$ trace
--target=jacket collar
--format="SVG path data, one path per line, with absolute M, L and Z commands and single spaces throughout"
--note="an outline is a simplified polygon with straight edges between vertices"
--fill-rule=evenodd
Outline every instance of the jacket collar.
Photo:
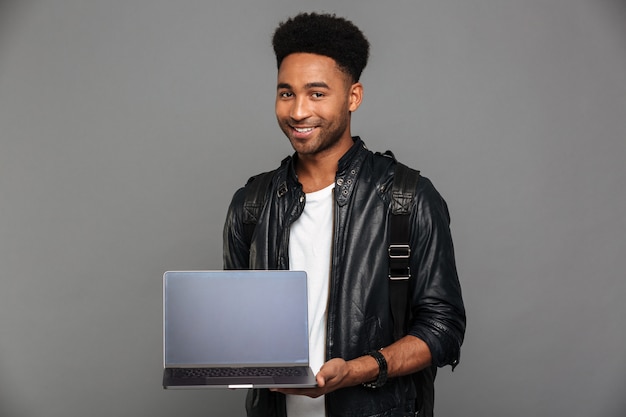
M 336 183 L 335 194 L 338 205 L 342 206 L 347 203 L 356 183 L 356 180 L 358 176 L 367 152 L 367 148 L 359 136 L 353 137 L 354 143 L 352 147 L 343 155 L 338 164 L 338 170 L 336 176 Z

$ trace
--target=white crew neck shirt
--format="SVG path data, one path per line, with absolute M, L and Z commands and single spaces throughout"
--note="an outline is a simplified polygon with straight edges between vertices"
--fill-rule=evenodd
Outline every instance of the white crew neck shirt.
M 300 217 L 291 225 L 289 245 L 289 267 L 293 270 L 303 270 L 307 272 L 308 300 L 309 352 L 309 359 L 312 370 L 317 373 L 325 361 L 326 331 L 326 321 L 330 274 L 333 227 L 333 183 L 321 190 L 306 194 L 306 200 L 304 210 Z M 287 417 L 325 417 L 324 396 L 313 399 L 305 396 L 293 395 L 287 395 Z

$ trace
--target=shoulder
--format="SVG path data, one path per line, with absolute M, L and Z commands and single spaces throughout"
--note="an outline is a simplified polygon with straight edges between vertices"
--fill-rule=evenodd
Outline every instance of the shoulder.
M 262 205 L 269 187 L 269 185 L 277 170 L 272 171 L 264 172 L 250 177 L 244 186 L 236 190 L 232 198 L 230 205 L 230 211 L 241 213 L 250 206 L 257 206 Z
M 254 192 L 262 188 L 266 188 L 272 180 L 278 171 L 278 169 L 274 170 L 260 173 L 253 176 L 249 178 L 246 184 L 243 188 L 248 193 Z
M 441 198 L 437 190 L 430 179 L 422 175 L 418 167 L 416 167 L 403 161 L 398 161 L 392 151 L 388 150 L 383 153 L 377 152 L 372 154 L 372 158 L 374 170 L 379 172 L 382 177 L 386 177 L 390 183 L 394 181 L 399 182 L 404 179 L 398 178 L 402 175 L 409 176 L 414 180 L 407 183 L 412 184 L 412 189 L 406 192 L 414 192 L 416 197 L 430 199 L 437 199 Z
M 244 221 L 248 221 L 250 216 L 254 217 L 259 207 L 263 206 L 267 197 L 268 193 L 280 180 L 279 178 L 285 177 L 291 163 L 292 157 L 288 156 L 282 160 L 279 167 L 269 171 L 259 173 L 250 177 L 244 186 L 239 188 L 234 194 L 230 206 L 230 211 L 244 216 Z
M 388 193 L 392 192 L 392 186 L 395 191 L 406 195 L 410 194 L 412 198 L 416 193 L 417 186 L 421 180 L 420 171 L 412 166 L 397 160 L 395 156 L 391 151 L 382 152 L 371 153 L 371 169 L 372 175 L 376 177 L 381 187 L 381 191 Z
M 244 187 L 247 191 L 254 190 L 260 187 L 264 187 L 268 186 L 276 178 L 281 177 L 285 177 L 288 171 L 294 168 L 290 168 L 292 165 L 292 156 L 287 156 L 281 161 L 280 166 L 270 171 L 259 173 L 250 177 Z
M 418 212 L 425 216 L 438 215 L 448 216 L 447 204 L 431 180 L 427 177 L 422 175 L 418 168 L 402 161 L 398 161 L 395 156 L 390 150 L 383 153 L 372 153 L 372 162 L 373 170 L 379 176 L 381 184 L 386 191 L 387 196 L 391 199 L 392 187 L 395 192 L 402 193 L 404 197 L 412 200 L 412 202 L 405 201 L 405 204 L 411 204 L 413 213 Z
M 270 171 L 262 172 L 249 177 L 245 185 L 236 191 L 233 199 L 242 202 L 246 197 L 258 197 L 260 192 L 268 189 L 276 177 L 284 176 L 288 169 L 292 157 L 288 156 L 282 160 L 280 166 Z
M 437 224 L 447 227 L 450 222 L 450 216 L 448 207 L 446 202 L 429 178 L 425 177 L 421 177 L 417 186 L 413 206 L 418 221 L 423 224 L 428 224 L 432 225 Z

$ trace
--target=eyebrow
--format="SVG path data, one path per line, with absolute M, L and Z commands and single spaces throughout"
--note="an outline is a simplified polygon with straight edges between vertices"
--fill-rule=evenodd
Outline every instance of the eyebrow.
M 330 87 L 324 82 L 311 82 L 304 85 L 305 89 L 318 88 L 330 89 Z M 277 85 L 277 89 L 292 89 L 291 85 L 287 83 L 280 83 Z

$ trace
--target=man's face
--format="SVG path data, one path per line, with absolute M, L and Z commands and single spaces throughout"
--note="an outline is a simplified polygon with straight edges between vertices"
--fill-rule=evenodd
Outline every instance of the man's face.
M 352 143 L 350 132 L 350 113 L 359 107 L 362 97 L 362 87 L 360 83 L 352 84 L 348 75 L 341 71 L 332 58 L 311 53 L 294 53 L 284 58 L 278 71 L 276 104 L 275 109 L 279 125 L 290 141 L 296 152 L 302 157 L 319 155 L 336 147 Z

